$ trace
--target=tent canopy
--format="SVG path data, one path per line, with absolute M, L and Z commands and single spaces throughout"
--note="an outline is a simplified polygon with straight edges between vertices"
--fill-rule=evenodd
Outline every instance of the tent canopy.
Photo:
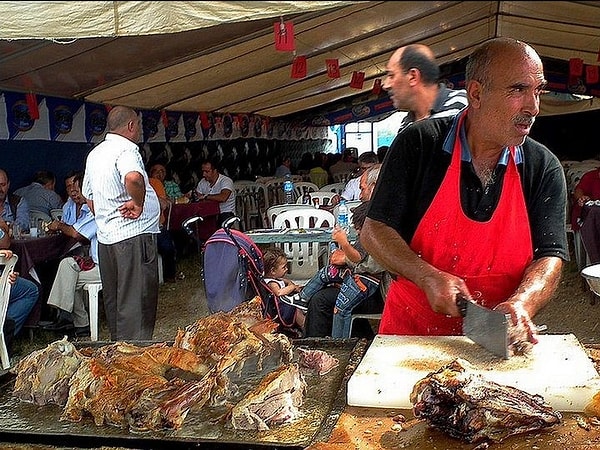
M 544 57 L 568 62 L 570 58 L 581 58 L 585 64 L 597 65 L 600 45 L 600 2 L 454 1 L 384 2 L 380 1 L 232 2 L 69 2 L 7 2 L 0 2 L 3 23 L 0 27 L 0 90 L 24 92 L 109 104 L 120 104 L 142 109 L 164 109 L 172 111 L 205 111 L 260 114 L 278 119 L 325 108 L 370 92 L 375 79 L 384 77 L 387 60 L 397 47 L 411 43 L 424 43 L 432 48 L 443 68 L 466 58 L 477 45 L 492 37 L 509 36 L 528 42 Z M 282 21 L 294 23 L 295 52 L 275 51 L 274 24 Z M 307 77 L 300 79 L 291 79 L 292 58 L 301 55 L 307 56 Z M 325 59 L 338 59 L 342 77 L 333 80 L 327 76 Z M 366 73 L 362 90 L 348 87 L 354 71 Z

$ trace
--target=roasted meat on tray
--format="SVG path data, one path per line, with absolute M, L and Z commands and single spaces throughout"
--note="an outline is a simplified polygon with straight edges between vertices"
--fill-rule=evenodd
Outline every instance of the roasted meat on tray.
M 430 374 L 416 383 L 410 397 L 415 417 L 425 419 L 428 424 L 466 442 L 476 442 L 488 440 L 498 442 L 511 435 L 538 430 L 558 424 L 562 418 L 561 414 L 545 403 L 541 396 L 533 395 L 513 387 L 503 385 L 487 380 L 480 374 L 476 373 L 467 361 L 457 359 Z
M 297 364 L 292 363 L 282 365 L 265 376 L 256 388 L 247 393 L 230 411 L 230 418 L 232 426 L 236 429 L 245 430 L 259 430 L 264 431 L 269 430 L 269 425 L 288 423 L 299 417 L 299 408 L 302 404 L 306 388 L 306 384 Z

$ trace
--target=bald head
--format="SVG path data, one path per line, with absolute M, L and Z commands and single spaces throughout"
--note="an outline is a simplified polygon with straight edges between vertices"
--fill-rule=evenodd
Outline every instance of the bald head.
M 123 106 L 115 106 L 110 111 L 107 118 L 107 130 L 112 133 L 121 135 L 135 143 L 139 142 L 141 135 L 141 122 L 136 111 L 131 108 Z
M 424 84 L 429 85 L 437 83 L 439 76 L 439 67 L 437 63 L 433 52 L 428 46 L 421 44 L 410 44 L 396 50 L 392 57 L 401 69 L 403 73 L 407 73 L 410 69 L 414 68 L 418 69 L 421 74 L 421 79 Z
M 465 77 L 467 82 L 472 80 L 480 82 L 483 86 L 490 86 L 493 72 L 503 67 L 511 67 L 510 62 L 516 60 L 528 60 L 535 65 L 542 66 L 541 59 L 535 50 L 529 45 L 513 38 L 505 37 L 499 37 L 487 41 L 480 45 L 470 56 L 466 66 Z

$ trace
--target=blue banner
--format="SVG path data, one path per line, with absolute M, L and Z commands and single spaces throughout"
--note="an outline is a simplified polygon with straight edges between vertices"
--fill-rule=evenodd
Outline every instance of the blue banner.
M 71 132 L 73 128 L 73 119 L 76 113 L 80 110 L 83 105 L 83 101 L 52 97 L 46 97 L 46 103 L 48 110 L 49 127 L 51 140 L 57 140 L 59 136 L 67 134 Z
M 85 135 L 87 143 L 91 143 L 94 138 L 103 135 L 106 129 L 108 112 L 105 106 L 101 104 L 89 103 L 85 103 Z
M 7 115 L 7 123 L 9 134 L 9 139 L 14 139 L 18 133 L 30 131 L 35 124 L 35 120 L 31 118 L 28 105 L 27 106 L 26 95 L 23 93 L 9 92 L 4 91 Z
M 143 110 L 142 113 L 143 142 L 145 143 L 156 136 L 158 132 L 158 129 L 161 118 L 161 112 L 157 110 Z

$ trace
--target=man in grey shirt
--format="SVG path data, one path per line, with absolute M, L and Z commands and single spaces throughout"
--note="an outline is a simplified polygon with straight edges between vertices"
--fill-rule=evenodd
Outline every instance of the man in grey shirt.
M 87 158 L 82 192 L 95 216 L 97 225 L 98 253 L 106 315 L 112 340 L 151 340 L 154 329 L 158 297 L 158 266 L 156 237 L 159 232 L 159 203 L 156 193 L 150 186 L 137 143 L 141 137 L 142 126 L 140 118 L 132 108 L 117 106 L 112 108 L 107 117 L 107 133 L 105 139 L 92 150 Z

